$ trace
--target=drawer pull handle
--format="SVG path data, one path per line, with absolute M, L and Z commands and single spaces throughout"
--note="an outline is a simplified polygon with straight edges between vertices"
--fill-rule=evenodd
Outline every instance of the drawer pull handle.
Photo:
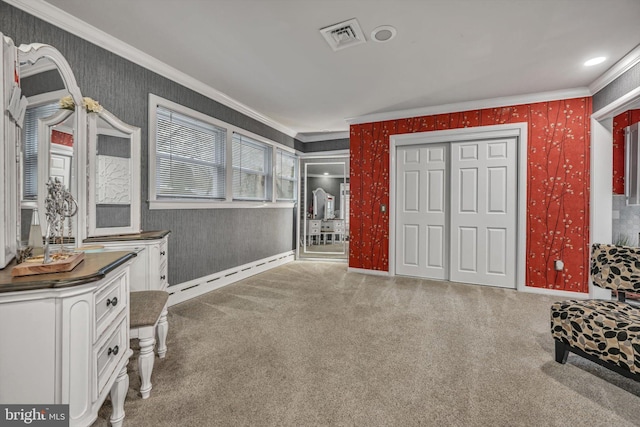
M 164 275 L 163 274 L 160 278 L 161 280 L 165 280 L 166 276 Z
M 161 251 L 160 254 L 161 255 L 163 256 L 167 253 L 165 251 Z
M 117 345 L 112 348 L 109 348 L 108 351 L 108 356 L 112 355 L 110 354 L 117 355 L 119 351 L 119 347 Z
M 106 303 L 107 307 L 111 305 L 111 306 L 115 307 L 117 305 L 118 301 L 117 297 L 113 297 L 111 300 L 107 299 Z

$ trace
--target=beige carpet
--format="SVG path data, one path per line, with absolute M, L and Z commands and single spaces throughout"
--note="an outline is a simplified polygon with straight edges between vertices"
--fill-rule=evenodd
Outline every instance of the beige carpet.
M 170 308 L 169 351 L 166 360 L 156 360 L 151 397 L 143 401 L 134 390 L 140 386 L 134 371 L 125 407 L 125 426 L 475 426 L 636 426 L 640 424 L 640 385 L 572 354 L 565 366 L 553 360 L 553 343 L 549 330 L 549 307 L 556 298 L 495 288 L 404 278 L 394 278 L 348 273 L 346 265 L 339 263 L 294 262 Z M 103 418 L 109 414 L 108 402 L 100 413 Z M 94 426 L 108 425 L 101 417 Z

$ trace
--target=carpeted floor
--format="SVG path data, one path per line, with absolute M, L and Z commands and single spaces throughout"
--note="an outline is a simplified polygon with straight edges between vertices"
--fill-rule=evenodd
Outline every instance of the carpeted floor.
M 169 349 L 166 360 L 156 359 L 151 397 L 143 401 L 135 391 L 140 384 L 134 371 L 125 407 L 125 427 L 195 426 L 635 426 L 640 425 L 640 385 L 572 354 L 566 366 L 555 363 L 549 327 L 549 308 L 556 298 L 495 288 L 397 277 L 393 278 L 349 273 L 344 263 L 294 262 L 169 308 Z M 106 426 L 110 409 L 107 401 L 94 426 Z

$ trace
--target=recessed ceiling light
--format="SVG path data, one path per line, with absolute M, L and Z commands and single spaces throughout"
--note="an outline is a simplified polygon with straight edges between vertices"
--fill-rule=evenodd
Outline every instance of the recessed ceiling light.
M 326 176 L 330 174 L 328 172 L 324 172 L 325 177 Z
M 396 35 L 396 29 L 392 26 L 387 25 L 383 25 L 376 28 L 371 32 L 371 39 L 377 42 L 386 42 L 392 40 Z
M 586 61 L 584 64 L 584 66 L 593 66 L 601 63 L 605 61 L 606 59 L 606 57 L 596 57 Z

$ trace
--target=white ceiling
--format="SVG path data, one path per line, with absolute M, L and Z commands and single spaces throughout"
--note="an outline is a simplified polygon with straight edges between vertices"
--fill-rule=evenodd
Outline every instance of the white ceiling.
M 640 43 L 640 0 L 257 0 L 46 0 L 52 5 L 181 71 L 296 133 L 307 133 L 348 130 L 346 119 L 370 114 L 517 95 L 586 87 Z M 368 42 L 335 52 L 324 41 L 319 29 L 352 18 L 357 18 Z M 370 31 L 381 25 L 393 25 L 398 35 L 388 43 L 371 42 Z M 603 64 L 588 68 L 583 66 L 584 61 L 595 56 L 607 56 Z

